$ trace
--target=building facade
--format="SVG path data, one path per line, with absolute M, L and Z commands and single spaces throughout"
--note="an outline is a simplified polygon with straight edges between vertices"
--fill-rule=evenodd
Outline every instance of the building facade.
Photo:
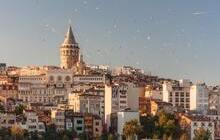
M 197 84 L 192 86 L 191 85 L 190 92 L 190 110 L 199 111 L 197 112 L 206 113 L 208 110 L 208 106 L 209 96 L 209 92 L 207 86 L 204 84 Z
M 189 110 L 190 108 L 190 90 L 191 82 L 188 80 L 181 80 L 177 83 L 165 82 L 163 84 L 163 101 L 165 102 L 172 103 L 173 105 L 173 106 L 182 108 L 186 110 Z
M 18 98 L 22 100 L 27 103 L 35 103 L 52 104 L 56 104 L 67 100 L 68 93 L 71 91 L 72 85 L 72 72 L 67 70 L 63 70 L 59 69 L 60 70 L 51 70 L 47 71 L 43 74 L 39 75 L 33 75 L 21 76 L 19 77 L 18 88 Z

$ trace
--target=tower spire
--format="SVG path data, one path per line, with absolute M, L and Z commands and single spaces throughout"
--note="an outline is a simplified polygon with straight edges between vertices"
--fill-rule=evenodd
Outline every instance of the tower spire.
M 63 44 L 77 44 L 77 43 L 73 34 L 71 25 L 70 25 L 68 30 L 65 36 L 65 38 Z

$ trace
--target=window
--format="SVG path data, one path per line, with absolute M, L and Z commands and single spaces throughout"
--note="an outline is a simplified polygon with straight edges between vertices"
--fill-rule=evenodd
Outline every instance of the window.
M 70 76 L 66 76 L 65 79 L 67 82 L 70 81 L 71 77 L 70 79 Z
M 184 92 L 179 93 L 181 94 L 181 97 L 184 97 Z
M 126 101 L 120 101 L 121 104 L 126 104 Z
M 175 92 L 175 96 L 179 96 L 179 92 Z
M 181 98 L 180 101 L 183 102 L 184 102 L 184 98 Z
M 50 82 L 53 82 L 54 81 L 54 77 L 52 76 L 50 76 L 49 79 Z
M 172 96 L 172 92 L 170 92 L 169 95 Z
M 58 76 L 57 79 L 58 81 L 62 81 L 62 77 L 60 76 Z
M 82 127 L 77 127 L 77 129 L 76 127 L 77 131 L 82 131 Z
M 77 124 L 82 124 L 82 120 L 77 120 Z
M 99 125 L 99 122 L 96 122 L 95 125 Z
M 174 99 L 177 101 L 175 102 L 179 102 L 179 98 Z
M 172 98 L 169 98 L 169 102 L 172 102 Z

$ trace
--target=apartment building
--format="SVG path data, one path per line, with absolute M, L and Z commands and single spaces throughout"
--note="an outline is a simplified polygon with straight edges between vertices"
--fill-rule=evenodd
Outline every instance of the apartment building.
M 123 131 L 123 126 L 124 126 L 126 122 L 133 120 L 137 120 L 139 124 L 139 112 L 135 111 L 127 110 L 123 110 L 118 112 L 117 113 L 117 131 L 116 131 L 120 138 L 118 139 L 122 139 Z M 137 136 L 136 135 L 135 140 L 137 140 Z
M 206 85 L 204 84 L 206 83 L 199 83 L 201 84 L 196 84 L 192 86 L 191 85 L 190 92 L 190 110 L 198 111 L 199 112 L 203 113 L 207 113 L 208 109 L 209 97 L 209 91 Z
M 90 113 L 98 115 L 103 116 L 103 112 L 101 110 L 102 100 L 101 100 L 103 96 L 100 95 L 90 94 L 86 92 L 80 91 L 74 91 L 70 93 L 69 92 L 68 99 L 68 104 L 69 108 L 73 109 L 75 113 L 76 112 L 85 113 Z
M 105 86 L 105 112 L 104 110 L 105 116 L 105 122 L 107 126 L 107 130 L 109 130 L 111 124 L 110 121 L 111 114 L 123 110 L 127 108 L 137 111 L 139 110 L 139 94 L 141 91 L 139 87 L 132 83 L 118 83 L 120 84 L 106 85 Z
M 158 100 L 162 100 L 162 94 L 163 96 L 162 91 L 162 87 L 158 86 L 154 86 L 148 85 L 145 87 L 145 97 Z
M 181 109 L 189 110 L 190 108 L 190 90 L 191 82 L 188 80 L 181 80 L 177 83 L 167 82 L 165 81 L 163 84 L 163 92 L 162 90 L 163 96 L 163 101 L 165 102 L 172 103 L 173 106 L 183 108 Z
M 214 122 L 210 120 L 211 119 L 203 116 L 196 116 L 192 118 L 191 127 L 191 139 L 192 139 L 195 137 L 195 133 L 194 132 L 200 128 L 202 128 L 209 131 L 211 136 L 211 139 L 214 140 L 215 134 L 215 127 Z
M 27 75 L 21 76 L 19 77 L 18 88 L 18 98 L 22 100 L 27 103 L 40 103 L 47 104 L 49 103 L 56 104 L 67 100 L 68 93 L 71 91 L 72 83 L 72 75 L 71 71 L 58 69 L 59 70 L 51 70 L 47 71 L 43 74 L 39 75 Z
M 0 128 L 9 128 L 16 124 L 16 115 L 11 113 L 0 113 Z
M 82 113 L 76 113 L 70 110 L 66 110 L 65 113 L 65 128 L 66 130 L 70 130 L 74 129 L 74 131 L 78 134 L 80 134 L 84 132 L 84 117 Z
M 46 130 L 45 124 L 42 122 L 40 122 L 38 117 L 37 113 L 32 110 L 25 110 L 24 113 L 25 119 L 26 117 L 25 121 L 23 121 L 20 123 L 18 124 L 22 127 L 21 128 L 25 129 L 29 132 L 36 132 L 34 131 L 41 132 L 45 132 Z
M 55 109 L 51 110 L 51 117 L 52 123 L 56 126 L 56 130 L 59 131 L 65 130 L 65 110 L 58 109 Z

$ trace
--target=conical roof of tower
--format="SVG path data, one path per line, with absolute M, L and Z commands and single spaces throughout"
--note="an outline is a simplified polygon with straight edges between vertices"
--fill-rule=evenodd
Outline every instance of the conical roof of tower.
M 65 36 L 65 38 L 63 44 L 77 44 L 77 43 L 73 34 L 71 26 L 70 26 Z

